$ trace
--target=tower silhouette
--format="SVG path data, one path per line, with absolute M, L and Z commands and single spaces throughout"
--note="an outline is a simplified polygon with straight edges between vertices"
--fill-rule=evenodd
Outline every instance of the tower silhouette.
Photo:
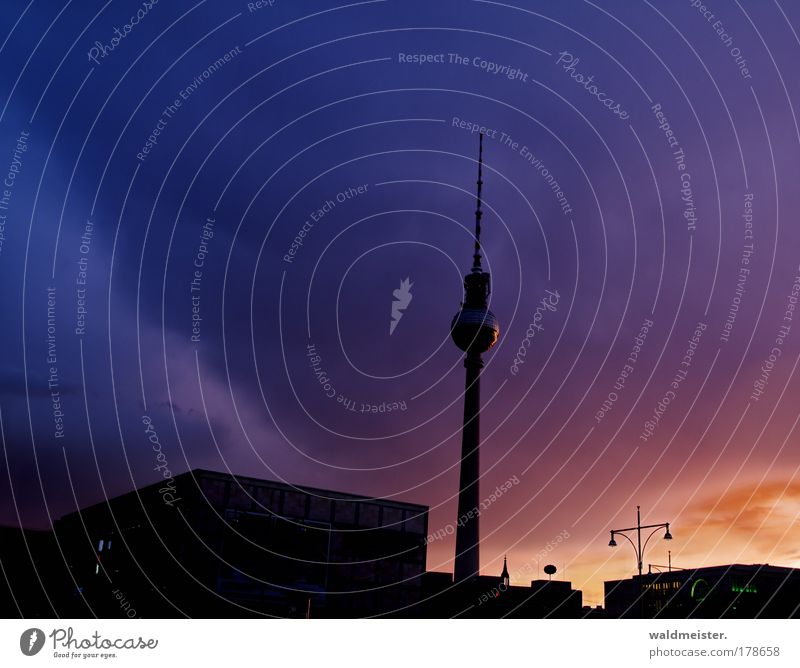
M 482 353 L 487 351 L 498 341 L 499 329 L 497 319 L 487 306 L 490 292 L 490 275 L 482 269 L 481 263 L 482 171 L 483 133 L 479 139 L 479 151 L 473 263 L 470 272 L 464 277 L 464 299 L 451 324 L 451 336 L 457 347 L 466 353 L 464 364 L 466 371 L 459 492 L 454 581 L 459 583 L 479 575 L 479 489 L 480 467 L 479 451 L 480 441 L 480 374 L 483 366 Z
M 501 584 L 505 586 L 506 590 L 510 585 L 510 576 L 507 567 L 507 557 L 504 557 L 503 569 L 500 576 L 501 580 Z

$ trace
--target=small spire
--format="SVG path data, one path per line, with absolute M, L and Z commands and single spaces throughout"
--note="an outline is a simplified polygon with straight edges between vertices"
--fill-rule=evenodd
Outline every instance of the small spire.
M 476 219 L 475 224 L 475 241 L 472 272 L 482 272 L 481 261 L 481 247 L 480 242 L 482 209 L 482 165 L 483 133 L 479 134 L 479 154 L 478 169 L 477 190 L 477 204 L 475 214 Z
M 509 573 L 507 567 L 507 559 L 505 555 L 504 558 L 504 564 L 502 572 L 500 577 L 507 585 L 510 579 Z

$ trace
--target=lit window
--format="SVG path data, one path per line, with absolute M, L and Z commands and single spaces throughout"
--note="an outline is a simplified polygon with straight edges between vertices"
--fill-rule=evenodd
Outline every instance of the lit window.
M 102 552 L 103 550 L 104 544 L 104 540 L 102 539 L 99 540 L 98 548 L 98 552 Z

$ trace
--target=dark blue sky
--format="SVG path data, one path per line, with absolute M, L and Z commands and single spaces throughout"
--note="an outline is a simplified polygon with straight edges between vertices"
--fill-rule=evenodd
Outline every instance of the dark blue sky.
M 0 405 L 5 447 L 0 489 L 1 522 L 37 526 L 85 504 L 159 480 L 142 417 L 151 419 L 172 472 L 201 467 L 428 504 L 432 530 L 454 521 L 464 366 L 447 333 L 471 258 L 478 127 L 485 127 L 484 252 L 493 281 L 492 308 L 501 322 L 501 342 L 485 357 L 482 486 L 487 493 L 516 475 L 522 481 L 484 513 L 482 563 L 486 573 L 527 562 L 564 530 L 571 536 L 549 557 L 595 598 L 601 581 L 629 572 L 630 561 L 604 550 L 606 530 L 628 521 L 637 502 L 657 521 L 675 522 L 673 553 L 688 566 L 746 560 L 800 565 L 800 554 L 785 539 L 800 510 L 795 367 L 800 349 L 800 324 L 789 310 L 800 269 L 798 210 L 798 10 L 789 2 L 589 2 L 379 1 L 336 4 L 323 2 L 126 2 L 6 3 L 0 25 L 0 175 L 9 180 L 0 193 L 0 275 L 3 311 Z M 390 335 L 393 293 L 408 276 L 413 297 Z M 448 569 L 453 547 L 449 539 L 430 545 L 428 568 Z M 520 569 L 511 578 L 523 582 L 536 575 Z

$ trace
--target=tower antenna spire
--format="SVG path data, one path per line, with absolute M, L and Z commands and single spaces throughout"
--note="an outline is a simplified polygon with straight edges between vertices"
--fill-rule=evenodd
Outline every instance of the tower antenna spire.
M 484 134 L 480 132 L 479 139 L 479 154 L 478 169 L 477 190 L 477 199 L 475 215 L 475 239 L 473 261 L 472 272 L 482 272 L 481 259 L 481 249 L 480 240 L 482 212 L 482 170 L 483 162 L 482 155 Z

